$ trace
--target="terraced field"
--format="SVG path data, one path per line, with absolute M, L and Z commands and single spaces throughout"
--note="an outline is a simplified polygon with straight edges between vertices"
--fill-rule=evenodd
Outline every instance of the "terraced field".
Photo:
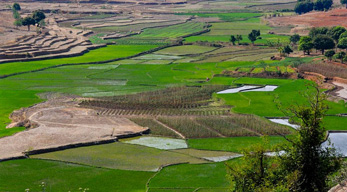
M 248 35 L 252 29 L 260 30 L 262 39 L 256 41 L 255 43 L 260 44 L 268 44 L 268 42 L 275 42 L 279 41 L 284 42 L 289 42 L 288 36 L 285 36 L 273 34 L 269 34 L 272 28 L 264 24 L 259 17 L 260 15 L 255 14 L 254 17 L 250 17 L 244 16 L 244 14 L 239 13 L 237 14 L 233 14 L 227 18 L 232 19 L 240 20 L 242 21 L 228 22 L 224 22 L 212 23 L 212 26 L 210 27 L 211 31 L 207 33 L 197 36 L 186 37 L 185 41 L 188 42 L 204 41 L 211 42 L 229 42 L 230 38 L 230 35 L 242 35 L 242 39 L 239 43 L 246 43 L 251 44 L 250 40 L 248 39 Z M 212 16 L 220 17 L 223 20 L 223 16 L 217 14 Z M 206 15 L 209 16 L 209 14 Z
M 34 60 L 48 58 L 56 58 L 77 56 L 96 48 L 102 47 L 105 45 L 93 45 L 87 40 L 89 39 L 85 37 L 93 32 L 92 31 L 61 28 L 57 26 L 55 19 L 49 19 L 49 22 L 53 25 L 51 25 L 43 32 L 38 35 L 30 35 L 26 36 L 18 37 L 15 42 L 0 46 L 0 63 L 15 61 L 19 61 Z
M 52 46 L 54 52 L 63 47 L 72 50 L 79 46 L 88 47 L 89 51 L 67 57 L 21 62 L 9 62 L 0 64 L 0 137 L 15 138 L 10 136 L 28 128 L 23 127 L 5 128 L 10 122 L 9 116 L 15 110 L 33 105 L 46 100 L 57 105 L 65 121 L 51 123 L 58 128 L 66 121 L 67 127 L 76 133 L 83 126 L 91 128 L 88 122 L 96 122 L 91 118 L 116 123 L 113 118 L 120 118 L 147 132 L 139 134 L 117 127 L 110 123 L 105 132 L 99 132 L 102 138 L 109 138 L 106 144 L 86 143 L 58 146 L 46 151 L 34 151 L 32 146 L 27 148 L 28 159 L 0 161 L 0 182 L 0 191 L 80 191 L 86 189 L 91 191 L 168 192 L 228 192 L 233 181 L 227 177 L 226 163 L 233 166 L 243 163 L 239 157 L 244 149 L 252 145 L 261 143 L 263 135 L 269 139 L 266 149 L 272 152 L 277 145 L 287 143 L 282 135 L 290 136 L 296 129 L 271 122 L 267 118 L 282 118 L 286 115 L 277 107 L 280 102 L 285 109 L 294 103 L 304 104 L 305 99 L 300 93 L 306 91 L 309 80 L 300 79 L 298 68 L 317 66 L 324 71 L 325 67 L 314 62 L 322 58 L 313 57 L 287 57 L 280 60 L 270 60 L 278 55 L 278 48 L 270 43 L 277 42 L 288 43 L 289 36 L 278 35 L 287 33 L 290 29 L 269 27 L 263 19 L 282 5 L 293 9 L 293 2 L 268 1 L 248 1 L 199 1 L 180 4 L 122 4 L 94 4 L 86 10 L 85 4 L 75 4 L 67 15 L 51 12 L 50 18 L 57 16 L 58 26 L 67 30 L 67 35 L 62 37 L 49 34 L 43 34 L 21 40 L 21 44 L 11 47 L 4 47 L 3 52 L 33 52 L 37 44 L 42 44 L 42 50 Z M 345 130 L 347 108 L 346 101 L 326 101 L 329 106 L 328 116 L 324 118 L 324 125 L 329 130 Z M 43 122 L 47 111 L 31 114 L 23 108 L 23 116 L 17 116 L 18 111 L 11 116 L 14 121 L 25 122 L 25 118 L 35 117 Z M 261 38 L 252 46 L 247 36 L 254 29 L 261 31 Z M 243 39 L 235 45 L 229 42 L 230 35 L 242 35 Z M 94 34 L 82 34 L 83 39 L 70 38 L 70 29 L 75 36 L 81 31 L 88 32 L 92 30 Z M 91 117 L 79 124 L 73 116 Z M 63 108 L 71 105 L 79 112 L 75 114 Z M 252 88 L 225 94 L 225 90 L 241 90 L 244 86 Z M 69 4 L 62 3 L 53 9 L 62 9 Z M 36 130 L 34 122 L 26 134 Z M 58 99 L 66 97 L 70 99 L 63 102 Z M 123 134 L 115 138 L 115 131 Z M 335 68 L 334 74 L 338 73 L 341 68 Z M 53 131 L 51 137 L 46 140 L 55 139 Z M 46 121 L 41 128 L 50 125 Z M 95 15 L 94 10 L 101 11 Z

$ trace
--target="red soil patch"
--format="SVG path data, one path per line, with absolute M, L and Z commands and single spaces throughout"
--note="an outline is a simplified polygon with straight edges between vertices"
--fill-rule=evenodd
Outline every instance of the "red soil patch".
M 305 33 L 309 32 L 305 28 L 311 27 L 334 26 L 338 26 L 338 25 L 342 26 L 347 27 L 347 9 L 343 8 L 344 9 L 340 8 L 341 9 L 334 9 L 330 11 L 326 12 L 311 12 L 306 14 L 293 16 L 281 17 L 277 17 L 269 18 L 268 20 L 271 25 L 276 26 L 286 26 L 291 25 L 296 27 L 291 30 L 292 33 Z

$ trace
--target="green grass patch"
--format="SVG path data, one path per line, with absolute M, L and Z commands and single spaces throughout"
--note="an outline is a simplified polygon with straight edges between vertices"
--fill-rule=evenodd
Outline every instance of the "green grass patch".
M 125 170 L 148 171 L 157 171 L 161 166 L 180 163 L 206 163 L 208 162 L 191 156 L 153 148 L 136 145 L 121 143 L 115 143 L 83 147 L 48 153 L 32 156 L 32 158 L 37 158 L 57 160 L 82 164 L 100 167 Z
M 103 61 L 127 57 L 158 47 L 154 45 L 139 45 L 135 46 L 127 45 L 109 45 L 109 46 L 93 50 L 81 56 L 65 58 L 57 59 L 51 59 L 36 61 L 20 62 L 6 63 L 0 65 L 0 76 L 5 75 L 22 72 L 35 70 L 47 67 L 64 64 L 88 63 L 93 62 Z
M 202 17 L 217 17 L 224 21 L 230 21 L 228 22 L 235 21 L 241 21 L 246 20 L 252 18 L 259 17 L 263 14 L 259 13 L 176 13 L 179 15 L 190 15 Z
M 193 36 L 185 38 L 185 42 L 190 43 L 199 41 L 216 42 L 229 42 L 231 33 L 230 35 L 209 35 L 209 33 L 208 33 L 201 35 L 197 36 Z M 286 36 L 270 34 L 263 34 L 260 36 L 263 38 L 255 41 L 255 44 L 267 44 L 268 40 L 273 40 L 288 41 L 290 37 Z M 242 35 L 243 39 L 240 43 L 246 43 L 251 44 L 251 42 L 248 38 L 247 35 Z M 250 33 L 251 30 L 247 32 Z
M 189 139 L 188 141 L 188 145 L 190 148 L 204 150 L 210 150 L 227 151 L 239 153 L 244 149 L 248 147 L 261 142 L 263 138 L 259 137 L 231 137 L 227 138 L 217 138 L 195 139 Z M 266 148 L 271 149 L 272 146 L 285 142 L 284 138 L 280 136 L 269 136 L 269 144 Z
M 325 116 L 323 120 L 323 125 L 329 130 L 347 130 L 347 117 L 331 116 Z
M 183 189 L 190 188 L 194 190 L 198 188 L 226 188 L 230 185 L 226 177 L 226 168 L 224 163 L 212 163 L 214 164 L 209 164 L 193 165 L 185 164 L 166 167 L 161 171 L 153 178 L 149 181 L 149 187 L 152 191 L 157 188 L 169 188 L 178 189 L 182 188 Z
M 220 151 L 216 151 L 202 150 L 193 149 L 189 148 L 191 149 L 183 149 L 171 150 L 178 153 L 180 153 L 185 154 L 196 157 L 201 158 L 215 157 L 228 156 L 233 156 L 237 155 L 237 154 L 229 152 Z
M 210 26 L 211 31 L 207 33 L 201 35 L 188 37 L 184 39 L 187 42 L 205 41 L 212 42 L 229 42 L 230 38 L 230 35 L 242 35 L 243 40 L 239 41 L 242 43 L 252 43 L 248 38 L 248 34 L 254 29 L 256 30 L 260 30 L 262 39 L 255 41 L 256 44 L 268 44 L 268 41 L 272 42 L 276 41 L 287 42 L 289 43 L 289 37 L 287 36 L 272 34 L 267 34 L 272 28 L 261 22 L 260 18 L 252 18 L 252 14 L 248 13 L 230 13 L 233 15 L 240 15 L 240 17 L 235 17 L 243 21 L 231 20 L 227 20 L 230 22 L 213 23 L 211 27 Z M 254 15 L 259 14 L 257 13 L 253 13 Z M 248 17 L 245 15 L 250 14 Z
M 217 97 L 224 99 L 227 104 L 233 106 L 232 111 L 239 113 L 255 114 L 262 116 L 283 116 L 282 112 L 278 110 L 274 100 L 277 96 L 282 103 L 302 102 L 303 99 L 298 92 L 306 90 L 305 84 L 309 81 L 301 80 L 269 79 L 261 78 L 249 78 L 213 77 L 214 74 L 219 74 L 224 70 L 228 70 L 237 67 L 249 67 L 256 66 L 258 63 L 247 61 L 228 61 L 230 62 L 210 63 L 187 63 L 164 65 L 150 65 L 146 64 L 120 65 L 111 64 L 68 66 L 50 69 L 38 72 L 19 75 L 0 80 L 0 100 L 2 105 L 0 105 L 0 131 L 2 135 L 13 134 L 8 130 L 2 132 L 9 121 L 8 116 L 13 110 L 28 106 L 41 101 L 35 94 L 45 92 L 59 92 L 80 95 L 89 97 L 98 96 L 110 96 L 162 89 L 166 87 L 188 85 L 217 84 L 232 86 L 231 85 L 241 84 L 280 85 L 274 92 L 253 92 L 245 93 L 227 94 Z M 1 64 L 0 69 L 5 69 L 0 73 L 5 74 L 42 68 L 60 63 L 65 63 L 65 59 L 58 59 L 51 63 L 45 63 L 50 60 L 42 61 Z M 337 103 L 329 102 L 330 107 L 329 114 L 346 113 L 347 109 L 345 103 Z M 140 46 L 134 50 L 131 46 L 120 46 L 116 49 L 122 49 L 123 54 L 136 53 L 154 47 L 152 46 Z M 287 58 L 285 62 L 304 62 L 304 61 Z M 267 63 L 270 65 L 275 65 L 282 66 L 284 62 Z M 151 59 L 158 59 L 159 55 L 151 55 Z M 207 77 L 211 79 L 209 82 L 205 82 Z M 132 51 L 125 51 L 127 47 Z
M 305 102 L 305 98 L 301 95 L 300 90 L 303 94 L 306 89 L 307 80 L 296 80 L 276 79 L 254 78 L 248 78 L 244 77 L 234 81 L 233 82 L 237 84 L 246 84 L 269 85 L 278 85 L 279 87 L 272 92 L 242 92 L 231 94 L 225 94 L 217 95 L 217 97 L 224 99 L 226 102 L 226 104 L 233 106 L 232 110 L 238 113 L 255 114 L 261 116 L 284 116 L 281 110 L 279 110 L 275 102 L 275 98 L 278 97 L 280 102 L 282 103 L 282 107 L 285 108 L 289 107 L 291 104 L 296 103 L 301 104 Z M 345 103 L 340 103 L 328 102 L 329 106 L 331 107 L 328 112 L 328 114 L 346 113 L 347 109 Z M 229 83 L 231 81 L 226 78 L 222 78 L 218 80 L 221 82 L 225 79 L 225 83 Z
M 180 138 L 176 133 L 160 124 L 156 121 L 154 119 L 137 117 L 138 118 L 130 118 L 130 120 L 143 127 L 148 127 L 150 130 L 150 134 L 152 135 L 159 136 L 172 137 L 176 138 Z
M 0 185 L 0 191 L 25 191 L 25 189 L 30 189 L 30 191 L 43 191 L 39 186 L 41 182 L 45 182 L 48 190 L 60 192 L 73 191 L 79 191 L 79 188 L 89 188 L 90 191 L 117 191 L 122 192 L 126 191 L 133 192 L 145 191 L 145 186 L 150 177 L 152 177 L 154 173 L 150 172 L 130 171 L 106 169 L 91 167 L 54 161 L 27 159 L 22 160 L 17 160 L 2 162 L 0 164 L 0 180 L 2 181 Z
M 189 22 L 181 24 L 173 25 L 165 27 L 151 28 L 146 29 L 140 34 L 135 37 L 139 38 L 175 38 L 197 32 L 202 31 L 205 25 L 204 23 L 198 22 Z
M 196 45 L 185 45 L 181 46 L 177 46 L 171 47 L 165 49 L 159 50 L 161 51 L 156 52 L 157 54 L 174 55 L 186 55 L 197 54 L 201 54 L 207 52 L 212 51 L 216 49 L 215 47 L 202 46 Z

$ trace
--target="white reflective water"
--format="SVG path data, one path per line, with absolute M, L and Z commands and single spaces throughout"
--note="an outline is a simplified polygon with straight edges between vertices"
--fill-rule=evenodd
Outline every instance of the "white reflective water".
M 251 86 L 247 85 L 245 86 L 244 86 L 236 88 L 229 89 L 218 92 L 216 93 L 219 94 L 224 94 L 235 93 L 239 92 L 243 90 L 251 89 L 259 87 L 260 86 Z
M 227 94 L 241 92 L 251 92 L 255 91 L 266 92 L 274 91 L 278 86 L 271 85 L 267 85 L 264 87 L 248 85 L 246 85 L 241 87 L 229 89 L 218 92 L 216 93 L 219 94 Z
M 329 137 L 331 144 L 335 147 L 337 151 L 343 155 L 345 157 L 347 157 L 347 133 L 329 133 Z M 323 143 L 323 147 L 327 147 L 328 145 L 328 141 L 327 141 Z
M 277 87 L 278 89 L 278 86 L 270 85 L 265 85 L 267 86 L 260 88 L 256 89 L 244 90 L 239 92 L 249 92 L 258 91 L 269 92 L 274 91 Z
M 188 148 L 188 146 L 185 140 L 180 139 L 176 139 L 161 137 L 140 137 L 133 139 L 124 141 L 124 143 L 134 144 L 141 145 L 154 148 L 167 150 L 172 149 L 177 149 Z
M 230 156 L 226 156 L 210 157 L 202 157 L 205 159 L 215 162 L 220 162 L 228 160 L 239 157 L 243 156 L 241 154 L 237 154 L 235 155 Z
M 281 156 L 286 153 L 284 152 L 286 151 L 280 151 L 278 152 L 267 152 L 264 154 L 271 157 L 278 156 L 278 155 Z
M 292 128 L 297 129 L 301 127 L 298 125 L 289 123 L 289 119 L 268 119 L 271 121 L 275 123 L 276 123 L 292 127 Z

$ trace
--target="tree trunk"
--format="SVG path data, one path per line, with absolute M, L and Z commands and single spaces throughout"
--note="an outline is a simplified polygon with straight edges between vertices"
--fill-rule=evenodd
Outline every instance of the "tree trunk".
M 28 29 L 29 32 L 30 30 L 30 25 L 27 25 Z
M 263 154 L 261 154 L 260 161 L 260 169 L 261 179 L 265 178 L 264 177 L 264 171 L 263 158 L 264 158 Z
M 322 54 L 323 56 L 324 54 L 324 49 L 321 50 Z

